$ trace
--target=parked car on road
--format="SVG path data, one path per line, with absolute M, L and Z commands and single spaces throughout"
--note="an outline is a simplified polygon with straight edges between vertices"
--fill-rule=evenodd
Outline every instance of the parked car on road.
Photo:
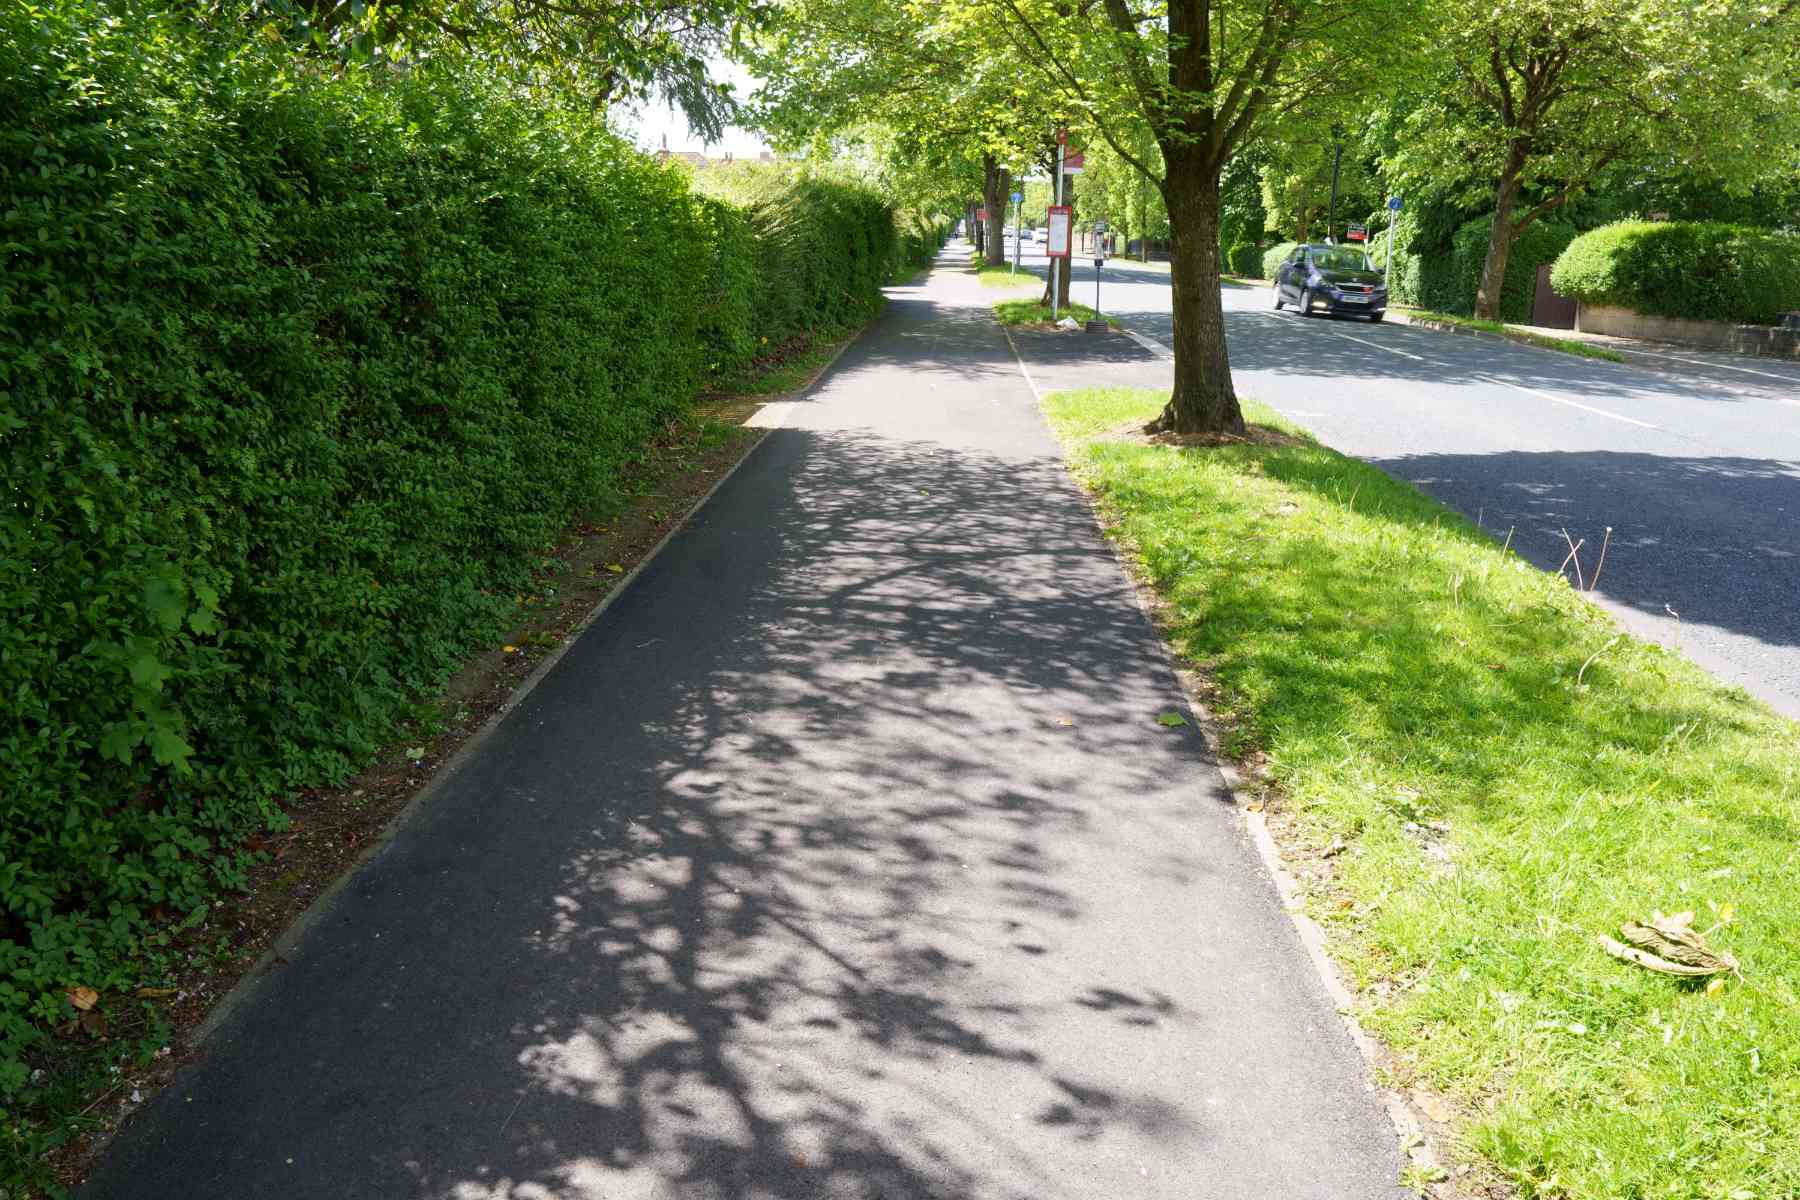
M 1361 247 L 1308 243 L 1295 248 L 1277 270 L 1273 286 L 1273 307 L 1278 310 L 1290 301 L 1302 315 L 1310 316 L 1320 309 L 1330 313 L 1353 313 L 1367 317 L 1373 322 L 1382 320 L 1389 299 L 1384 275 L 1377 271 Z

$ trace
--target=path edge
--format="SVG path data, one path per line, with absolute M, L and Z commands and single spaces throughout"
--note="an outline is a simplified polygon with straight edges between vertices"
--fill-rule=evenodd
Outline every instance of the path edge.
M 1426 1181 L 1432 1200 L 1475 1200 L 1474 1195 L 1458 1187 L 1450 1156 L 1442 1148 L 1453 1129 L 1433 1120 L 1402 1091 L 1381 1081 L 1395 1060 L 1383 1043 L 1363 1027 L 1355 1014 L 1356 1000 L 1329 951 L 1325 929 L 1305 912 L 1301 882 L 1287 869 L 1263 812 L 1247 801 L 1250 781 L 1241 768 L 1217 751 L 1224 741 L 1225 725 L 1205 702 L 1201 674 L 1177 658 L 1170 643 L 1171 627 L 1164 602 L 1126 551 L 1132 544 L 1118 532 L 1072 463 L 1066 445 L 1050 426 L 1038 389 L 1011 334 L 1001 326 L 1020 372 L 1037 398 L 1037 413 L 1056 445 L 1065 471 L 1075 484 L 1101 536 L 1129 584 L 1133 600 L 1155 634 L 1159 653 L 1183 692 L 1190 714 L 1206 745 L 1206 763 L 1218 771 L 1261 864 L 1276 888 L 1283 911 L 1293 926 L 1314 973 L 1365 1064 L 1365 1080 L 1391 1122 L 1405 1163 Z M 1132 338 L 1155 357 L 1172 358 L 1172 351 L 1160 342 L 1127 329 Z

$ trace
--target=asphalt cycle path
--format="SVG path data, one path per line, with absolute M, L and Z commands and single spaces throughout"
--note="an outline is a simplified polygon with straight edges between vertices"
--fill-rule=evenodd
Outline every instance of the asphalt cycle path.
M 84 1196 L 568 1200 L 843 1198 L 847 1200 L 1356 1200 L 1401 1197 L 1396 1136 L 1194 729 L 1157 723 L 1185 703 L 1152 629 L 1059 454 L 957 242 L 925 285 L 893 289 L 891 306 L 729 480 L 317 918 L 204 1045 L 204 1056 L 119 1134 Z

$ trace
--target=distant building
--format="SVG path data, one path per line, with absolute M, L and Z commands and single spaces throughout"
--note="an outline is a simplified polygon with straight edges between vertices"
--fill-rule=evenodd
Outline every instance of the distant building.
M 662 147 L 656 152 L 655 156 L 659 162 L 666 162 L 673 158 L 681 160 L 698 170 L 724 165 L 737 161 L 731 152 L 727 151 L 720 157 L 710 157 L 700 151 L 669 151 L 665 135 Z M 771 152 L 764 149 L 753 161 L 771 163 L 776 162 L 776 156 Z

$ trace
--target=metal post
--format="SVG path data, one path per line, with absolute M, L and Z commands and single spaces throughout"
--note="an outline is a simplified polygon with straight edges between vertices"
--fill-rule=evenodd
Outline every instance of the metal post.
M 1020 263 L 1022 240 L 1022 207 L 1023 193 L 1021 184 L 1021 189 L 1017 194 L 1019 198 L 1015 205 L 1015 242 L 1012 271 L 1015 275 Z
M 1053 176 L 1053 206 L 1061 206 L 1064 146 L 1059 140 Z M 1049 274 L 1051 322 L 1055 324 L 1058 314 L 1058 259 L 1051 256 Z M 1053 246 L 1047 244 L 1047 249 L 1053 250 Z
M 1335 206 L 1338 198 L 1343 128 L 1341 123 L 1334 123 L 1331 130 L 1334 140 L 1334 161 L 1330 207 L 1328 215 L 1326 243 L 1335 244 L 1333 233 L 1335 225 Z
M 1386 264 L 1383 274 L 1391 279 L 1391 271 L 1393 246 L 1396 236 L 1396 222 L 1394 218 L 1397 214 L 1390 213 L 1390 219 L 1387 231 Z

